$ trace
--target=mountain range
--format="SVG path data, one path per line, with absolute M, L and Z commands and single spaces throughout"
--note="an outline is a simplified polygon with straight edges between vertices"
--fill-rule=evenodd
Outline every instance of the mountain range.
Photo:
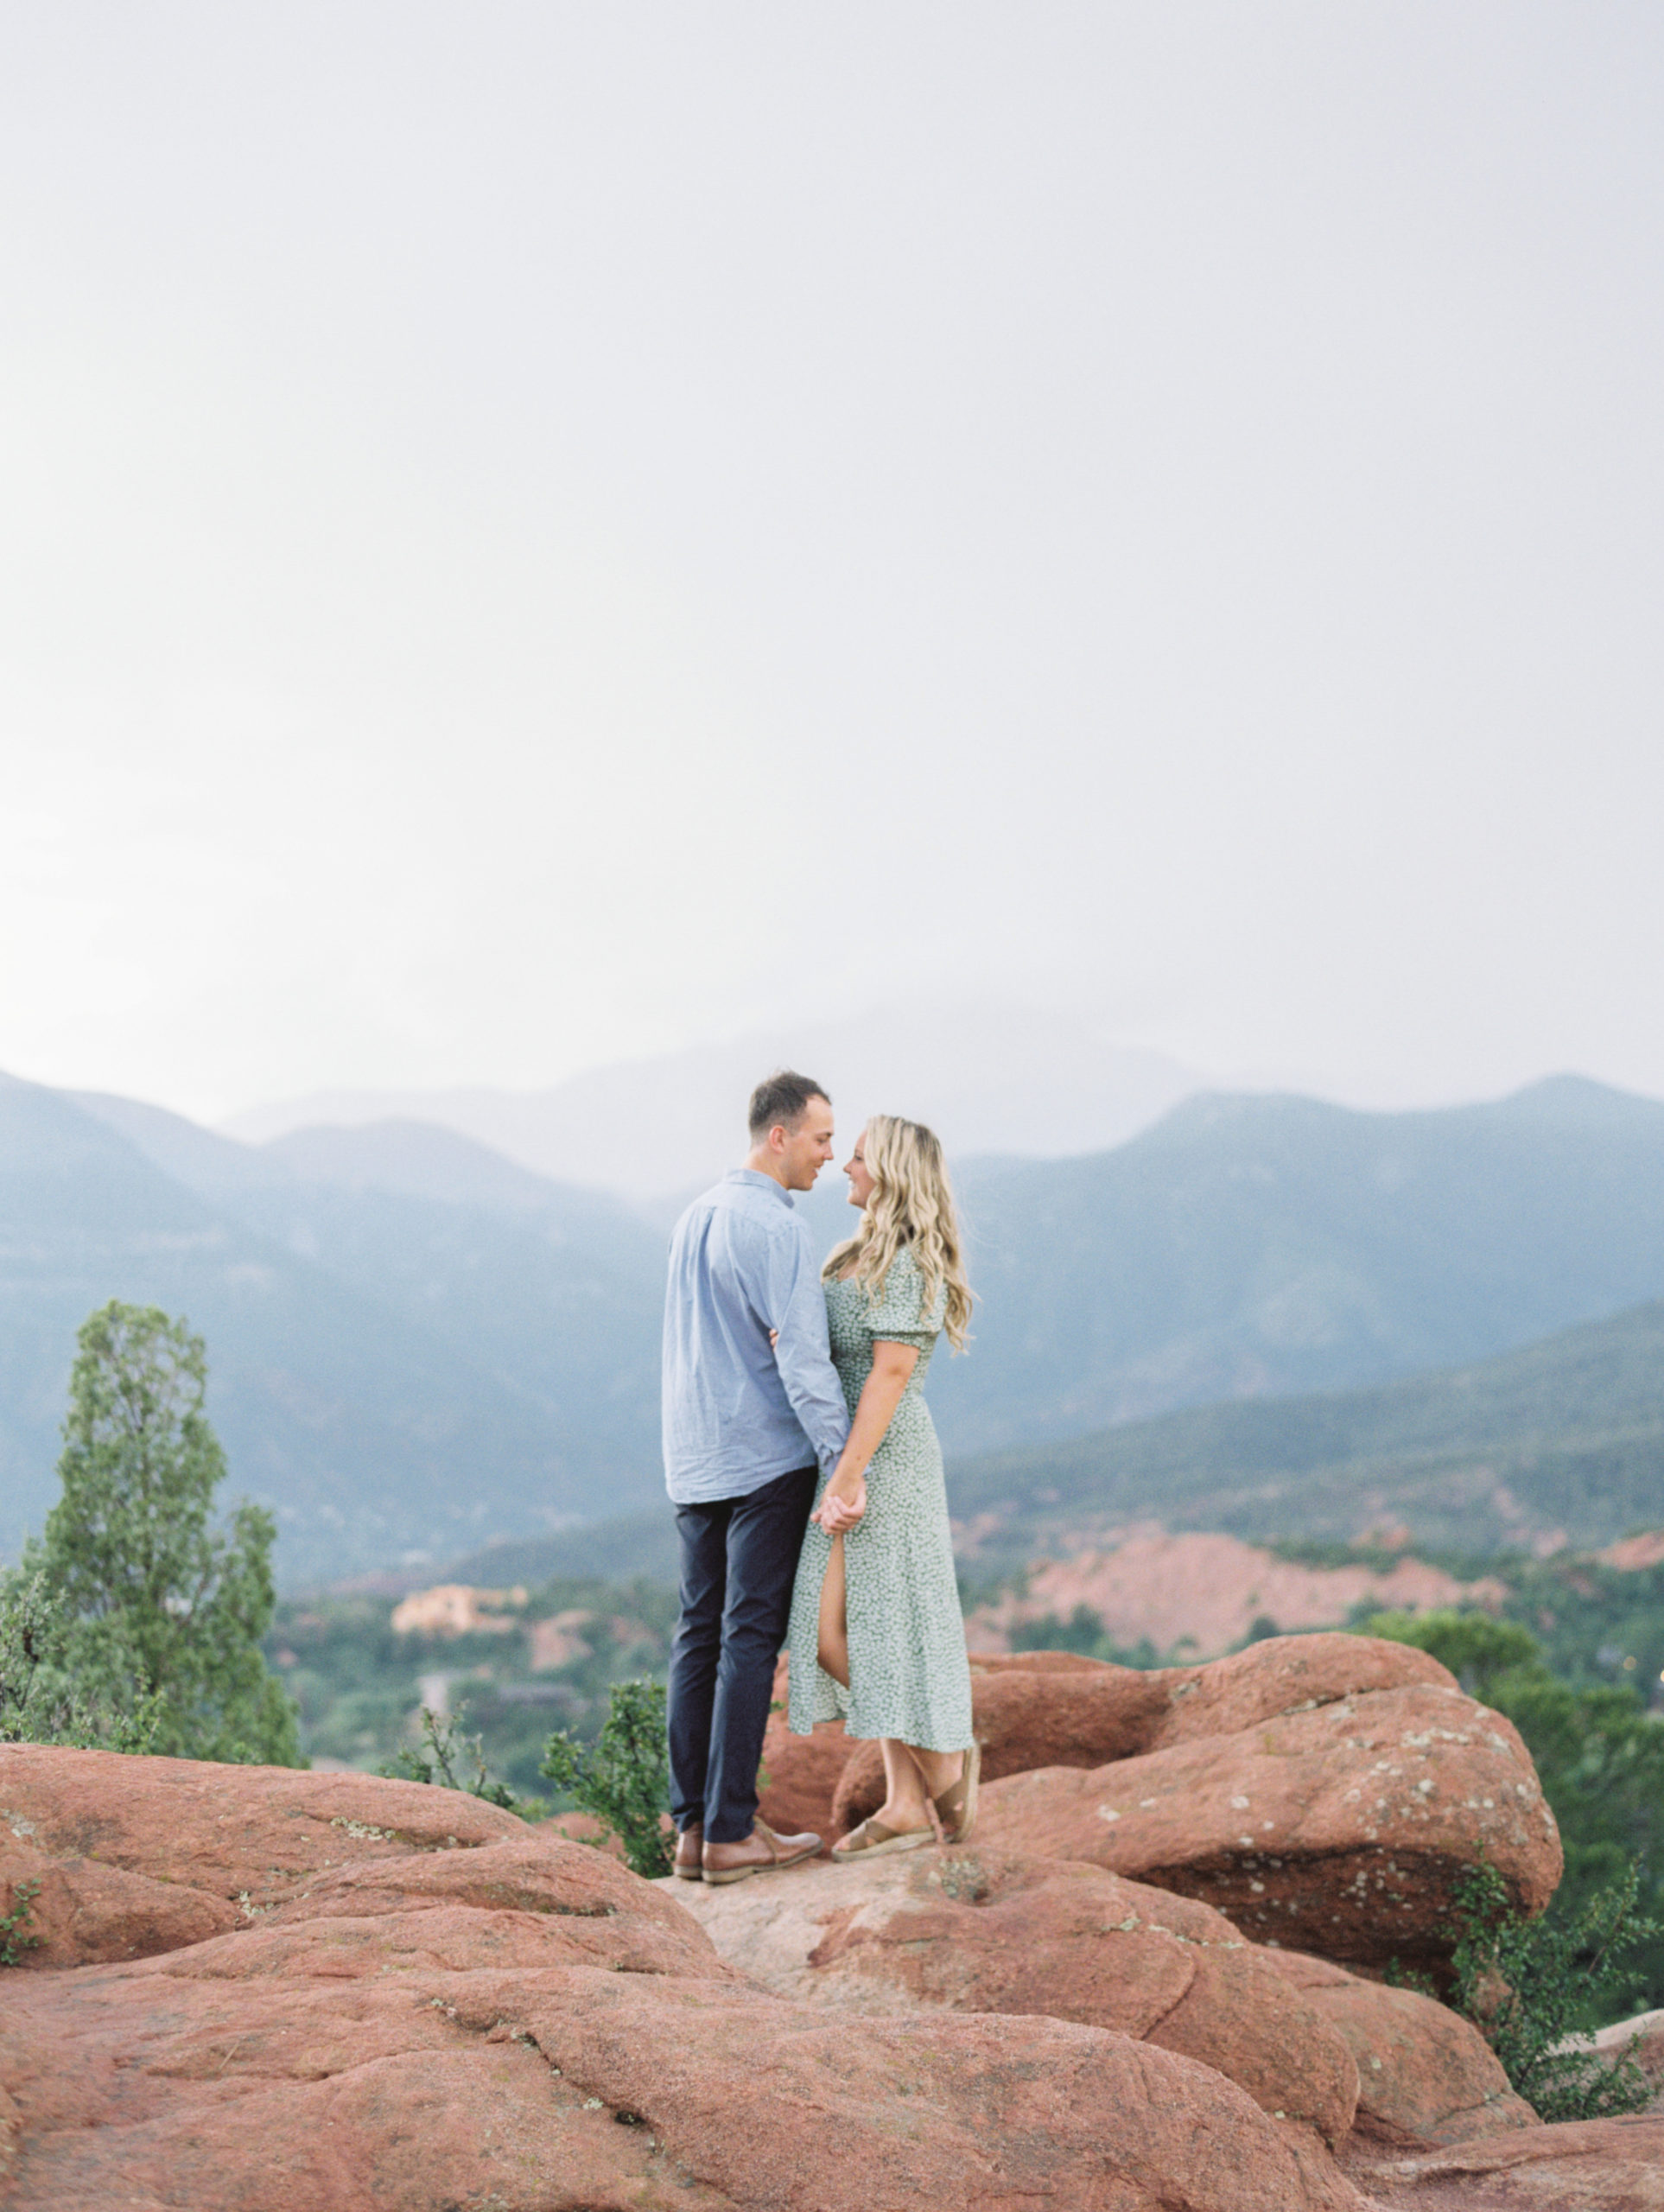
M 232 1486 L 273 1505 L 280 1521 L 279 1566 L 287 1580 L 347 1573 L 420 1550 L 440 1555 L 505 1528 L 549 1527 L 656 1494 L 657 1416 L 652 1363 L 659 1322 L 662 1237 L 617 1200 L 545 1184 L 444 1130 L 391 1130 L 371 1139 L 375 1176 L 367 1179 L 333 1138 L 262 1148 L 240 1146 L 156 1109 L 0 1080 L 0 1546 L 13 1554 L 26 1528 L 38 1528 L 56 1494 L 56 1436 L 79 1322 L 111 1297 L 163 1306 L 207 1338 L 211 1412 L 229 1452 Z
M 1069 1161 L 969 1161 L 959 1178 L 981 1305 L 972 1357 L 934 1363 L 930 1393 L 946 1437 L 962 1452 L 1070 1435 L 1188 1405 L 1343 1388 L 1477 1358 L 1664 1294 L 1664 1104 L 1562 1076 L 1496 1103 L 1413 1113 L 1362 1113 L 1299 1097 L 1198 1096 L 1115 1151 Z
M 55 1496 L 56 1433 L 78 1322 L 112 1295 L 182 1312 L 208 1339 L 212 1413 L 230 1451 L 234 1485 L 272 1503 L 281 1526 L 280 1572 L 291 1586 L 652 1507 L 658 1498 L 657 1362 L 665 1222 L 673 1203 L 643 1211 L 611 1193 L 558 1184 L 452 1130 L 411 1122 L 303 1129 L 251 1145 L 135 1102 L 0 1080 L 0 1545 L 10 1553 Z M 1273 1400 L 1386 1383 L 1421 1369 L 1478 1360 L 1664 1294 L 1664 1105 L 1561 1077 L 1496 1103 L 1418 1114 L 1362 1114 L 1296 1097 L 1198 1096 L 1115 1149 L 1061 1160 L 972 1158 L 957 1165 L 978 1305 L 971 1357 L 935 1362 L 930 1401 L 956 1464 L 993 1451 L 1052 1450 L 1092 1431 L 1222 1399 L 1274 1421 Z M 837 1187 L 803 1202 L 822 1244 L 851 1223 Z

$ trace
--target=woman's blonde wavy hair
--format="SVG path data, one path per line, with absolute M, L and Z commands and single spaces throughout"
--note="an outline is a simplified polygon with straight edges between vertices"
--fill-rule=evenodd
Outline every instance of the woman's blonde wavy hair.
M 880 1294 L 892 1266 L 903 1249 L 911 1250 L 924 1284 L 923 1309 L 928 1313 L 939 1291 L 946 1286 L 945 1332 L 955 1351 L 965 1349 L 974 1299 L 967 1280 L 953 1196 L 939 1140 L 929 1128 L 895 1116 L 875 1114 L 865 1127 L 864 1161 L 875 1183 L 857 1234 L 835 1248 L 824 1264 L 823 1276 L 851 1274 L 875 1298 Z

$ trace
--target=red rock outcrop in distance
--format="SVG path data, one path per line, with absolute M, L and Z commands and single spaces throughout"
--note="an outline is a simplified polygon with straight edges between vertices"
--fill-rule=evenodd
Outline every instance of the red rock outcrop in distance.
M 1256 1618 L 1269 1618 L 1282 1633 L 1333 1628 L 1360 1607 L 1420 1611 L 1468 1603 L 1499 1607 L 1508 1592 L 1494 1577 L 1466 1583 L 1408 1554 L 1381 1570 L 1359 1564 L 1325 1567 L 1301 1564 L 1217 1531 L 1171 1533 L 1156 1523 L 1126 1528 L 1100 1548 L 1037 1565 L 1022 1590 L 977 1608 L 967 1620 L 971 1645 L 1002 1650 L 1013 1628 L 1047 1618 L 1067 1618 L 1083 1605 L 1100 1618 L 1111 1641 L 1127 1648 L 1146 1640 L 1159 1652 L 1175 1652 L 1186 1644 L 1198 1659 L 1229 1650 L 1249 1634 Z

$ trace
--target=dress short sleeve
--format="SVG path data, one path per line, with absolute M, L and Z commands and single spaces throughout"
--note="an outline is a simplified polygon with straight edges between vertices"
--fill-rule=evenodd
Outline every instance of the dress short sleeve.
M 927 1312 L 924 1308 L 923 1282 L 912 1255 L 904 1249 L 892 1264 L 878 1296 L 869 1296 L 862 1324 L 875 1340 L 899 1342 L 923 1351 L 928 1350 L 943 1327 L 948 1295 L 945 1284 L 940 1287 Z

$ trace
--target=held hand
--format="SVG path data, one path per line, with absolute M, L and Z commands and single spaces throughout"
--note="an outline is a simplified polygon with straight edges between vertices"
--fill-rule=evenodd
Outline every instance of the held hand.
M 864 1475 L 847 1479 L 835 1476 L 813 1517 L 829 1535 L 835 1535 L 856 1528 L 865 1515 L 867 1502 L 867 1487 Z

